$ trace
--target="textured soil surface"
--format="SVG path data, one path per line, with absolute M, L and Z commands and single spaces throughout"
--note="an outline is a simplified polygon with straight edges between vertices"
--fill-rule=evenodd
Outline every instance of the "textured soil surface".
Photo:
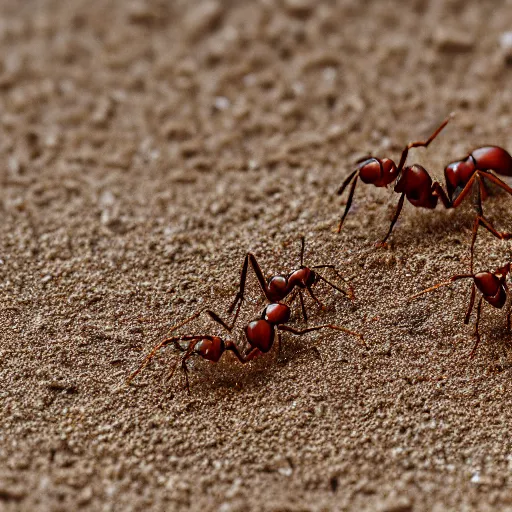
M 512 355 L 504 312 L 484 306 L 481 347 L 470 361 L 474 327 L 462 323 L 470 288 L 467 280 L 409 302 L 409 295 L 467 269 L 473 212 L 468 203 L 456 210 L 420 210 L 407 205 L 387 248 L 373 246 L 386 233 L 397 197 L 391 190 L 360 185 L 342 234 L 334 233 L 345 201 L 334 192 L 359 158 L 370 154 L 398 159 L 406 141 L 427 137 L 452 110 L 457 115 L 428 150 L 416 149 L 410 155 L 441 180 L 444 166 L 477 146 L 492 143 L 512 148 L 512 2 L 472 0 L 363 1 L 265 0 L 145 1 L 72 0 L 0 0 L 0 511 L 134 510 L 305 511 L 349 510 L 390 512 L 464 510 L 512 510 Z M 242 367 L 229 353 L 216 365 L 197 358 L 190 363 L 191 396 L 187 395 L 181 371 L 168 383 L 165 378 L 178 354 L 166 348 L 129 387 L 123 383 L 171 325 L 208 306 L 224 315 L 235 293 L 244 254 L 253 250 L 266 274 L 287 273 L 298 266 L 300 235 L 305 235 L 308 264 L 334 263 L 356 292 L 352 302 L 321 284 L 315 290 L 327 306 L 323 312 L 308 298 L 309 324 L 336 323 L 364 333 L 368 350 L 343 333 L 325 330 L 303 337 L 285 336 L 283 348 Z M 510 246 L 481 231 L 476 248 L 476 269 L 492 269 L 511 258 Z M 244 347 L 243 327 L 266 304 L 252 274 L 243 311 L 232 338 Z M 512 198 L 497 193 L 485 203 L 485 212 L 500 230 L 512 230 Z M 203 315 L 179 333 L 229 335 Z M 296 303 L 291 326 L 304 327 Z

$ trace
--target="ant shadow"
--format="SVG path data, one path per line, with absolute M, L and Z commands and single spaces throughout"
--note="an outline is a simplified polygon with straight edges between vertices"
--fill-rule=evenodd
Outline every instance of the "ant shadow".
M 272 386 L 274 371 L 295 364 L 306 364 L 299 361 L 306 357 L 309 369 L 313 365 L 322 364 L 323 357 L 319 345 L 322 340 L 315 340 L 312 344 L 304 343 L 292 337 L 283 337 L 280 344 L 276 343 L 268 353 L 261 354 L 246 365 L 240 365 L 235 357 L 230 354 L 224 359 L 216 363 L 210 362 L 197 357 L 189 360 L 190 399 L 199 398 L 209 395 L 212 391 L 221 392 L 227 390 L 248 391 L 260 392 L 263 387 Z M 154 359 L 145 369 L 146 378 L 140 383 L 134 386 L 138 388 L 160 388 L 170 399 L 182 395 L 187 396 L 186 380 L 183 371 L 179 368 L 174 374 L 172 380 L 168 380 L 169 370 L 180 357 L 180 352 L 171 349 L 168 354 L 163 354 L 158 359 Z
M 424 238 L 428 238 L 428 245 L 435 243 L 441 243 L 447 240 L 447 236 L 454 237 L 465 237 L 469 246 L 471 239 L 471 232 L 475 218 L 475 213 L 469 205 L 462 209 L 458 209 L 450 211 L 445 210 L 425 211 L 412 211 L 406 212 L 407 217 L 403 219 L 398 223 L 393 232 L 393 240 L 401 246 L 409 248 L 413 246 L 416 248 L 424 241 L 418 238 L 418 232 L 422 233 Z M 492 203 L 488 202 L 489 210 L 493 212 L 490 221 L 498 220 L 498 228 L 502 228 L 499 224 L 501 217 Z M 480 230 L 487 232 L 481 226 Z

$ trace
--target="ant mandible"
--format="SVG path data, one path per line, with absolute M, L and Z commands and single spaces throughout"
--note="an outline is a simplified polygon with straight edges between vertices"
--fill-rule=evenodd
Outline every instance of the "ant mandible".
M 298 294 L 301 304 L 302 314 L 305 322 L 307 322 L 307 314 L 304 301 L 303 293 L 305 289 L 313 300 L 323 309 L 323 303 L 317 298 L 312 289 L 319 281 L 323 281 L 328 285 L 351 299 L 354 298 L 353 288 L 349 285 L 349 292 L 340 288 L 313 269 L 327 268 L 333 270 L 339 278 L 341 277 L 333 264 L 317 265 L 309 267 L 304 265 L 305 237 L 301 236 L 300 267 L 286 275 L 275 275 L 266 280 L 254 254 L 250 252 L 246 254 L 242 268 L 239 289 L 235 298 L 228 310 L 230 314 L 237 308 L 236 317 L 243 302 L 248 269 L 249 264 L 250 264 L 256 276 L 262 291 L 269 302 L 281 302 L 295 290 Z
M 472 279 L 473 281 L 469 305 L 465 316 L 464 323 L 468 325 L 475 302 L 477 289 L 481 295 L 477 305 L 477 311 L 475 328 L 476 341 L 470 355 L 472 359 L 480 342 L 479 324 L 481 316 L 481 311 L 484 300 L 494 307 L 500 309 L 504 307 L 509 293 L 509 289 L 506 282 L 506 278 L 511 269 L 511 264 L 507 263 L 505 266 L 497 268 L 494 272 L 488 271 L 481 272 L 474 274 L 461 274 L 452 276 L 449 280 L 439 283 L 416 294 L 410 297 L 410 300 L 441 287 L 449 285 L 455 281 L 462 279 Z M 512 308 L 510 309 L 507 315 L 507 327 L 510 331 L 511 325 Z
M 469 192 L 473 190 L 473 205 L 477 214 L 474 222 L 471 249 L 471 272 L 473 268 L 473 256 L 478 227 L 482 224 L 491 234 L 500 239 L 510 239 L 512 234 L 498 232 L 483 215 L 482 200 L 486 198 L 485 178 L 512 195 L 512 189 L 492 172 L 506 176 L 512 176 L 512 156 L 503 148 L 496 146 L 490 146 L 478 148 L 464 158 L 445 167 L 444 172 L 448 195 L 438 181 L 433 181 L 426 169 L 417 164 L 404 167 L 409 149 L 416 147 L 427 147 L 439 134 L 453 116 L 452 113 L 425 142 L 410 142 L 403 151 L 398 166 L 390 159 L 369 158 L 360 163 L 356 169 L 347 178 L 338 190 L 340 196 L 350 183 L 351 185 L 346 207 L 338 227 L 339 233 L 351 206 L 358 177 L 365 183 L 384 188 L 395 180 L 394 191 L 401 194 L 398 204 L 389 229 L 381 244 L 384 244 L 390 235 L 403 207 L 406 197 L 413 206 L 434 209 L 440 198 L 446 209 L 458 207 Z
M 127 380 L 127 385 L 136 377 L 151 360 L 159 350 L 169 345 L 174 345 L 178 350 L 185 352 L 181 360 L 181 366 L 185 376 L 187 390 L 190 395 L 190 389 L 187 362 L 194 355 L 213 362 L 218 362 L 225 351 L 232 351 L 241 364 L 248 363 L 256 357 L 271 351 L 277 331 L 279 345 L 282 346 L 281 332 L 288 332 L 298 336 L 326 328 L 341 331 L 359 338 L 364 346 L 365 344 L 363 336 L 344 327 L 331 324 L 327 324 L 301 329 L 296 329 L 285 324 L 289 322 L 291 311 L 287 304 L 279 303 L 271 303 L 266 306 L 260 317 L 249 322 L 245 328 L 245 336 L 250 348 L 246 355 L 241 354 L 234 342 L 230 340 L 225 340 L 219 336 L 203 335 L 192 335 L 170 336 L 171 333 L 195 319 L 200 315 L 201 311 L 197 312 L 189 318 L 169 330 L 165 339 L 155 346 L 139 367 Z M 205 312 L 231 334 L 237 315 L 230 326 L 210 309 Z M 178 361 L 171 371 L 168 379 L 171 379 L 177 367 Z M 189 342 L 185 349 L 180 342 Z

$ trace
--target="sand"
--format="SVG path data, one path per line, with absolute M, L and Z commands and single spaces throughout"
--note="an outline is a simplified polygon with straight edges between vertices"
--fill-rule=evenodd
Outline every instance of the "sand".
M 462 282 L 411 302 L 406 297 L 467 268 L 473 215 L 469 204 L 455 211 L 406 208 L 386 249 L 373 246 L 386 232 L 397 198 L 393 191 L 360 185 L 342 234 L 334 233 L 344 202 L 334 192 L 359 158 L 370 153 L 397 159 L 406 141 L 427 137 L 450 111 L 457 115 L 430 148 L 414 150 L 410 156 L 441 180 L 444 166 L 482 144 L 494 143 L 512 150 L 512 54 L 506 33 L 512 30 L 511 1 L 362 1 L 265 0 L 260 2 L 224 1 L 4 0 L 0 2 L 0 511 L 124 510 L 313 511 L 344 510 L 392 512 L 427 511 L 512 510 L 512 397 L 510 341 L 503 312 L 485 306 L 482 324 L 483 343 L 472 361 L 473 327 L 462 324 L 470 286 Z M 335 263 L 356 292 L 353 302 L 319 284 L 317 292 L 327 306 L 324 312 L 308 301 L 309 325 L 334 322 L 364 333 L 368 350 L 343 333 L 322 331 L 305 337 L 286 336 L 281 357 L 275 351 L 244 367 L 229 355 L 215 365 L 199 359 L 190 364 L 191 396 L 186 392 L 182 373 L 164 381 L 176 354 L 167 349 L 128 388 L 122 384 L 168 327 L 205 306 L 224 314 L 235 294 L 244 254 L 253 250 L 266 274 L 287 273 L 298 266 L 299 237 L 305 235 L 308 264 Z M 482 232 L 476 247 L 476 269 L 492 269 L 511 258 L 510 245 Z M 512 230 L 512 199 L 500 193 L 486 201 L 485 212 L 501 230 Z M 243 324 L 260 313 L 265 303 L 252 276 L 235 340 L 243 346 Z M 203 316 L 179 332 L 220 335 L 223 331 Z M 296 313 L 291 325 L 305 326 Z

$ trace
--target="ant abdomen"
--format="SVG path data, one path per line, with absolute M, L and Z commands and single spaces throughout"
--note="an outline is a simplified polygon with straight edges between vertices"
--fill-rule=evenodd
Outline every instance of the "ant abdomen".
M 266 320 L 260 319 L 249 322 L 245 329 L 247 340 L 251 346 L 260 350 L 261 352 L 266 353 L 272 348 L 275 332 L 274 327 Z
M 372 184 L 377 187 L 385 187 L 394 181 L 397 175 L 397 169 L 395 163 L 390 159 L 386 158 L 382 159 L 373 158 L 366 160 L 359 165 L 359 176 L 362 181 L 367 184 Z
M 420 165 L 416 164 L 412 166 L 404 168 L 394 188 L 395 192 L 404 193 L 411 204 L 418 207 L 422 207 L 432 209 L 436 207 L 438 199 L 432 192 L 432 179 L 426 170 Z
M 507 151 L 500 147 L 496 146 L 489 146 L 475 149 L 471 155 L 475 162 L 477 170 L 484 171 L 488 171 L 492 170 L 499 174 L 506 176 L 512 176 L 512 156 Z

